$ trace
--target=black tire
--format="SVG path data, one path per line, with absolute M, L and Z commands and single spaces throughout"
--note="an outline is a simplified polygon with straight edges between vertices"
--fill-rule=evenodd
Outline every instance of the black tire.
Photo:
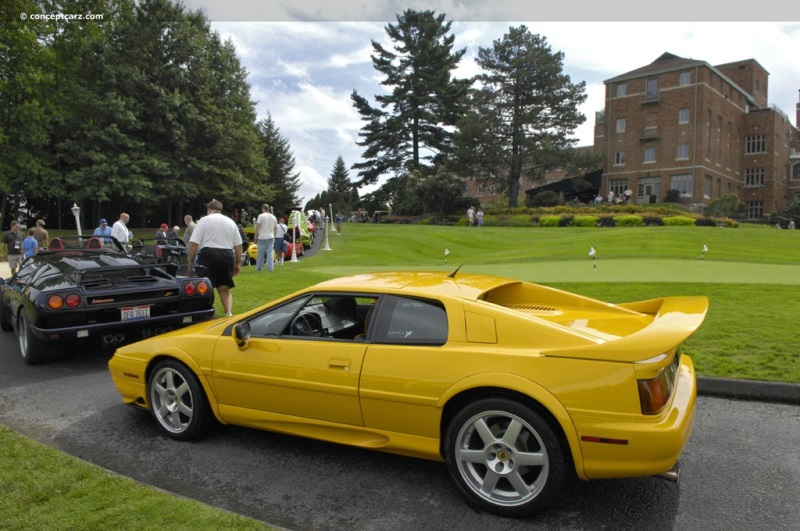
M 60 352 L 55 346 L 49 345 L 45 342 L 34 336 L 31 329 L 29 320 L 25 312 L 20 311 L 17 321 L 17 335 L 20 351 L 23 361 L 27 364 L 32 365 L 39 364 L 50 361 L 58 357 Z
M 159 363 L 153 370 L 148 382 L 148 396 L 151 411 L 159 428 L 169 437 L 179 440 L 189 440 L 201 437 L 211 428 L 214 419 L 207 397 L 198 379 L 190 369 L 176 360 L 166 360 Z
M 13 326 L 10 315 L 10 309 L 0 300 L 0 330 L 8 332 L 13 330 Z
M 508 517 L 527 517 L 543 510 L 559 495 L 569 477 L 567 451 L 551 427 L 541 415 L 519 402 L 505 398 L 489 398 L 480 400 L 462 409 L 449 424 L 445 435 L 444 452 L 449 471 L 460 490 L 473 505 L 495 514 Z

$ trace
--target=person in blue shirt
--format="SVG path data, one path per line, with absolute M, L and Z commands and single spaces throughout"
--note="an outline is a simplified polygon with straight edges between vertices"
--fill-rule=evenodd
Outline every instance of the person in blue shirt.
M 23 241 L 23 259 L 26 259 L 37 254 L 38 250 L 38 242 L 35 236 L 36 229 L 31 227 L 28 231 L 28 235 Z
M 99 220 L 100 225 L 95 229 L 93 234 L 96 236 L 111 236 L 112 229 L 108 226 L 107 221 L 104 217 Z

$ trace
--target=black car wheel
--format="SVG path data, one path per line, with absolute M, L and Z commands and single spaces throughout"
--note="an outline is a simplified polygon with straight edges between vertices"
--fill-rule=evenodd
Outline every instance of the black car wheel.
M 23 310 L 19 315 L 17 322 L 17 334 L 20 351 L 23 361 L 27 364 L 37 364 L 49 361 L 57 356 L 57 350 L 34 336 L 27 316 Z
M 445 437 L 444 452 L 449 471 L 460 489 L 471 503 L 490 512 L 503 516 L 518 517 L 528 516 L 544 509 L 563 488 L 568 474 L 565 450 L 550 425 L 536 412 L 518 402 L 503 398 L 480 400 L 462 409 L 448 426 Z
M 202 435 L 211 427 L 213 416 L 207 398 L 199 381 L 190 369 L 176 360 L 165 360 L 158 364 L 151 374 L 148 384 L 149 399 L 151 411 L 159 427 L 170 437 L 180 440 L 190 440 Z

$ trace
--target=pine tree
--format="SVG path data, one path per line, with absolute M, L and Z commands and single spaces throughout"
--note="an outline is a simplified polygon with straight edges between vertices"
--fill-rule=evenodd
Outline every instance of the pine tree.
M 480 87 L 471 93 L 470 110 L 460 122 L 457 137 L 456 159 L 461 173 L 477 172 L 477 178 L 503 185 L 499 188 L 507 193 L 509 207 L 517 207 L 522 174 L 542 179 L 546 171 L 567 166 L 574 155 L 572 133 L 586 118 L 578 112 L 578 106 L 586 100 L 584 81 L 575 85 L 562 70 L 563 52 L 552 52 L 544 37 L 532 34 L 523 26 L 510 28 L 501 40 L 495 40 L 492 48 L 480 48 L 477 63 L 486 72 L 475 77 Z
M 279 129 L 274 122 L 270 114 L 257 123 L 258 132 L 264 147 L 264 155 L 267 161 L 268 176 L 266 181 L 270 188 L 270 197 L 263 199 L 270 201 L 276 213 L 280 213 L 289 208 L 295 207 L 301 202 L 297 195 L 300 188 L 300 179 L 299 172 L 294 173 L 295 159 L 288 140 L 281 134 Z
M 381 84 L 390 88 L 391 93 L 375 96 L 378 107 L 374 107 L 354 90 L 350 97 L 365 123 L 360 134 L 364 161 L 353 165 L 359 172 L 361 186 L 374 183 L 381 177 L 389 173 L 404 174 L 417 170 L 430 174 L 434 166 L 446 158 L 452 147 L 452 137 L 449 128 L 455 124 L 462 112 L 461 102 L 469 86 L 467 81 L 454 79 L 452 75 L 467 49 L 453 51 L 454 36 L 450 32 L 451 22 L 445 22 L 445 15 L 429 11 L 417 11 L 409 9 L 397 18 L 397 24 L 388 24 L 385 29 L 388 35 L 395 43 L 393 51 L 386 49 L 376 41 L 372 41 L 374 53 L 372 59 L 374 68 L 385 77 Z
M 349 179 L 349 172 L 346 167 L 343 159 L 340 154 L 335 163 L 328 181 L 327 198 L 333 210 L 330 214 L 332 215 L 336 212 L 349 212 L 353 204 L 352 199 L 352 191 L 354 188 Z M 322 206 L 328 207 L 328 203 Z

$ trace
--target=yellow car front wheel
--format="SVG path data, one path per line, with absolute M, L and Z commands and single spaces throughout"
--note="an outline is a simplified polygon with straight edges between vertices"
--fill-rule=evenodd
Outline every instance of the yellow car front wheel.
M 151 374 L 148 385 L 149 399 L 151 411 L 159 427 L 170 437 L 180 440 L 188 440 L 196 438 L 208 431 L 214 419 L 206 396 L 196 376 L 183 364 L 175 360 L 164 360 L 157 365 Z

